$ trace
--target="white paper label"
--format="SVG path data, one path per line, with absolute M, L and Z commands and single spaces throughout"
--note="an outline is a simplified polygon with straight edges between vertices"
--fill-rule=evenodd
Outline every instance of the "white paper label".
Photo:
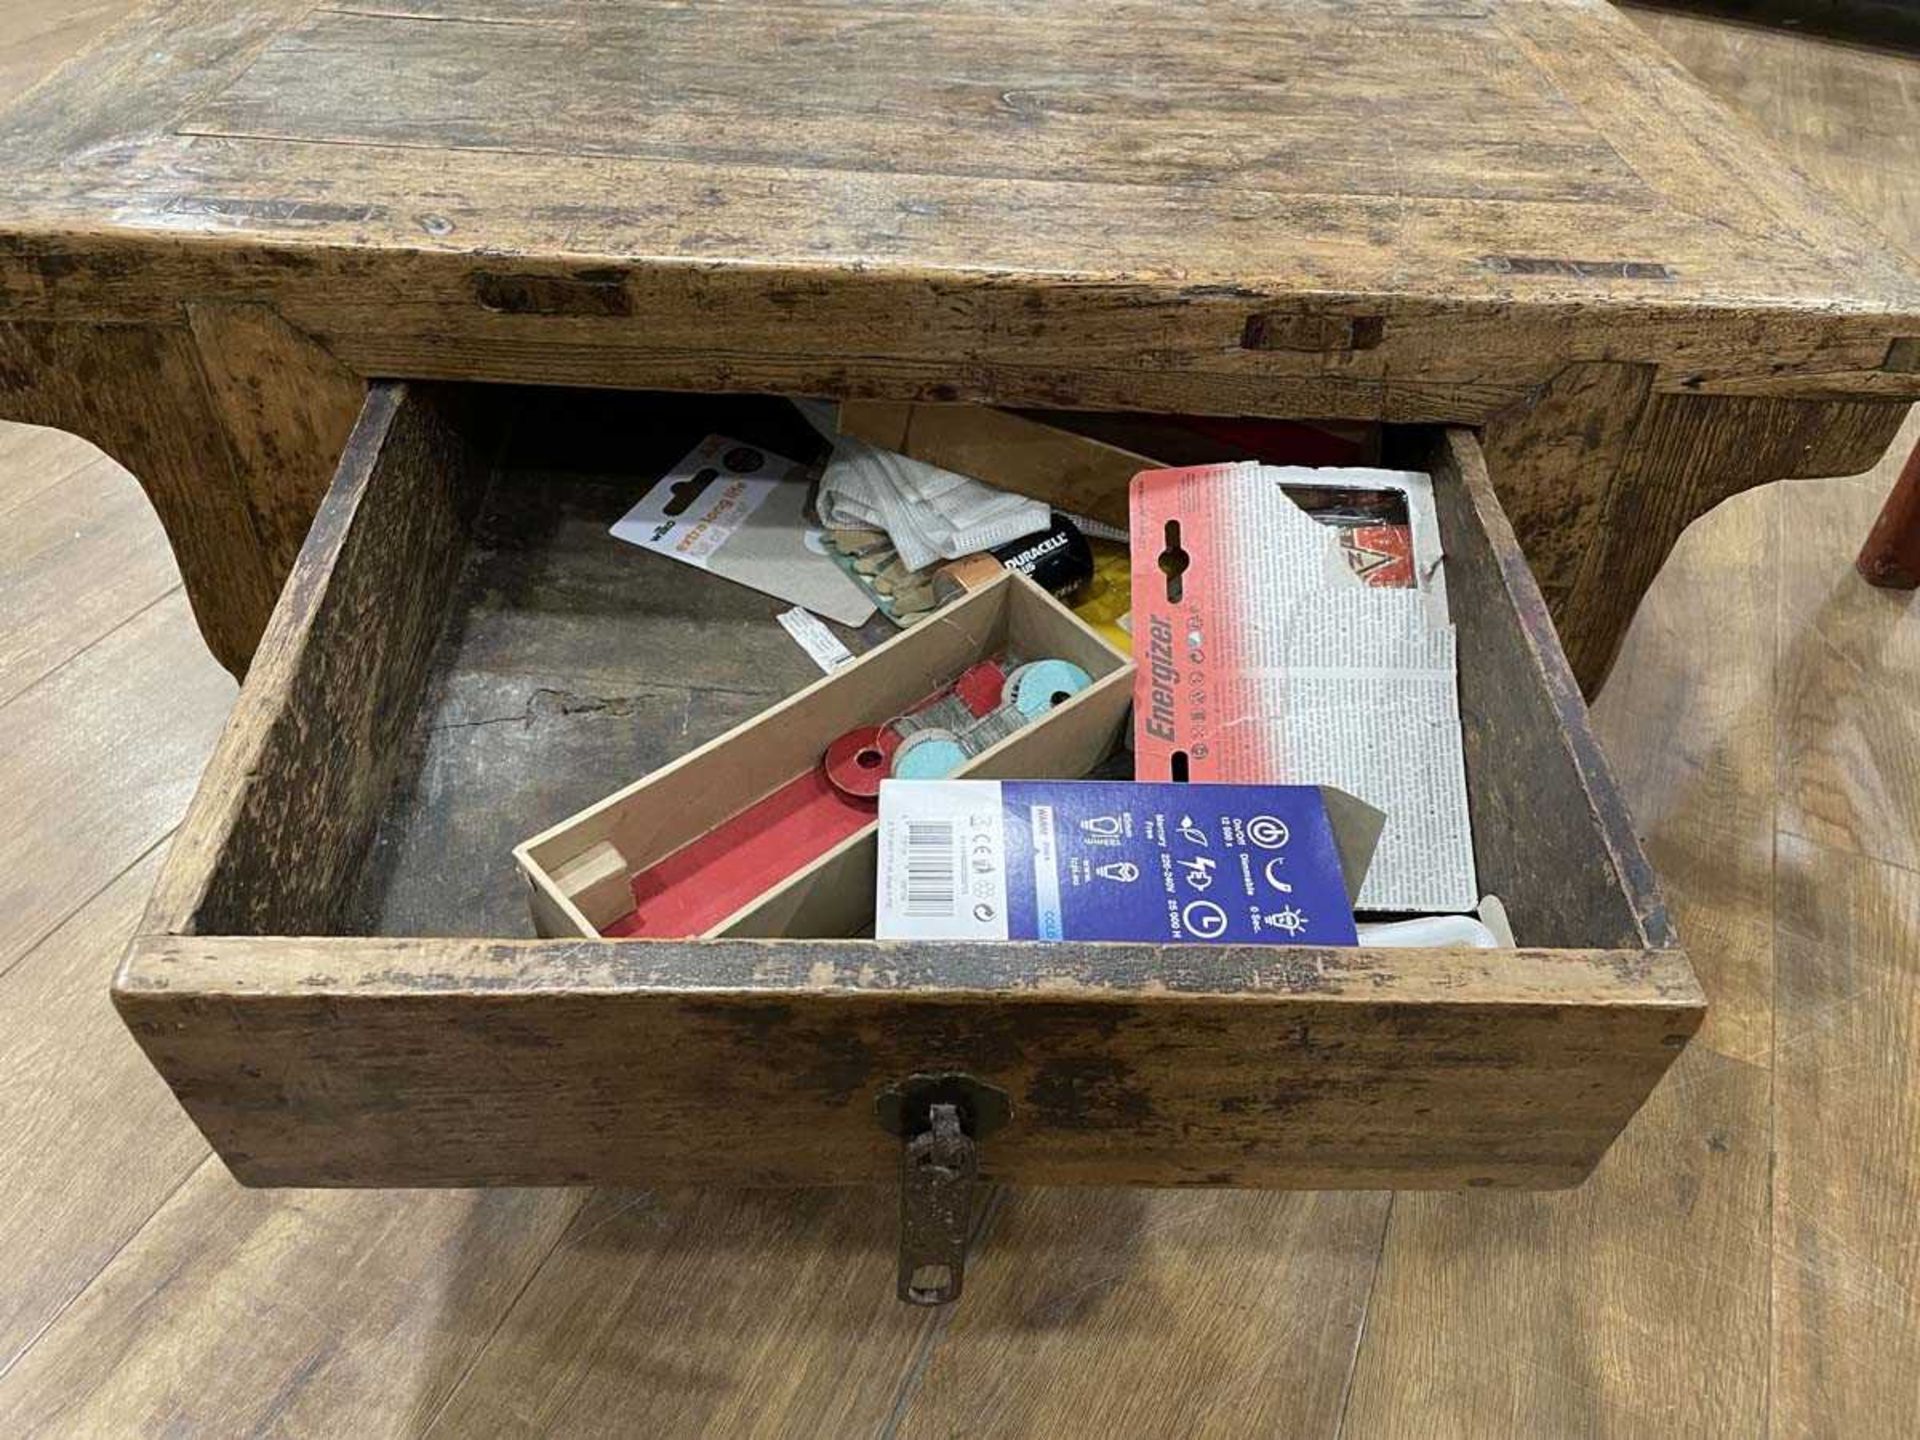
M 821 620 L 803 607 L 797 606 L 776 616 L 779 623 L 825 673 L 830 673 L 854 659 L 854 655 L 826 626 Z
M 894 940 L 926 939 L 1005 940 L 1008 936 L 1005 832 L 998 782 L 886 781 L 881 786 L 878 872 L 876 892 L 876 938 Z

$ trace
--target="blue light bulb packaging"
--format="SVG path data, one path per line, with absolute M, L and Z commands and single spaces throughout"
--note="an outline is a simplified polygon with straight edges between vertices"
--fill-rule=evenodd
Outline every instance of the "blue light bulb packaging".
M 881 939 L 1048 940 L 1354 945 L 1353 903 L 1382 824 L 1381 813 L 1332 787 L 1080 781 L 888 781 L 881 784 L 876 936 Z

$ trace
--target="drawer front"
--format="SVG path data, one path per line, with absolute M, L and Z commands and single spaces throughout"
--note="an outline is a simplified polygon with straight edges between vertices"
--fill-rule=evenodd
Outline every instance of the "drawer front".
M 917 1076 L 956 1072 L 1005 1095 L 1007 1119 L 980 1147 L 984 1175 L 1026 1182 L 1361 1187 L 1560 1186 L 1582 1179 L 1700 1022 L 1703 1005 L 1470 433 L 1401 435 L 1435 476 L 1454 618 L 1481 885 L 1503 896 L 1524 949 L 1501 951 L 901 944 L 855 940 L 614 941 L 532 939 L 509 850 L 521 838 L 731 724 L 806 674 L 770 618 L 779 604 L 605 544 L 605 516 L 708 428 L 781 444 L 770 401 L 556 396 L 389 384 L 373 390 L 114 991 L 125 1020 L 239 1179 L 262 1185 L 841 1183 L 892 1179 L 900 1142 L 881 1125 L 888 1099 Z M 504 453 L 500 419 L 525 410 Z

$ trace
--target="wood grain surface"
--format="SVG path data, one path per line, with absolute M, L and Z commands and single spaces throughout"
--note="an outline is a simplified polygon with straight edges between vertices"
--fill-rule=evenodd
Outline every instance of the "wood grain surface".
M 1584 363 L 1562 372 L 1543 392 L 1489 420 L 1486 433 L 1487 462 L 1504 499 L 1512 497 L 1515 528 L 1548 597 L 1569 662 L 1587 695 L 1598 693 L 1646 588 L 1689 523 L 1733 495 L 1779 478 L 1858 472 L 1881 458 L 1903 421 L 1906 408 L 1891 404 L 1649 394 L 1636 368 Z
M 875 1290 L 891 1294 L 896 1259 L 889 1245 L 898 1197 L 879 1189 L 797 1191 L 596 1191 L 579 1205 L 566 1232 L 488 1343 L 431 1433 L 442 1435 L 617 1435 L 637 1427 L 662 1435 L 866 1435 L 886 1432 L 908 1386 L 944 1328 L 944 1316 L 895 1303 L 876 1305 Z
M 1772 489 L 1743 494 L 1715 511 L 1710 532 L 1702 526 L 1681 539 L 1667 573 L 1680 577 L 1657 584 L 1595 712 L 1596 725 L 1618 759 L 1620 780 L 1689 944 L 1706 946 L 1696 964 L 1712 1002 L 1697 1041 L 1735 1059 L 1767 1066 L 1773 1036 L 1775 748 L 1780 736 L 1774 644 L 1781 550 L 1779 495 Z M 1711 644 L 1682 643 L 1711 626 Z M 1671 738 L 1658 746 L 1640 740 L 1659 733 Z
M 367 393 L 364 383 L 313 340 L 295 330 L 264 304 L 209 301 L 188 304 L 187 319 L 213 402 L 233 452 L 238 473 L 251 479 L 249 498 L 268 571 L 277 589 L 287 577 Z
M 1859 792 L 1850 777 L 1862 773 L 1890 775 L 1897 786 L 1920 785 L 1920 708 L 1913 703 L 1920 681 L 1920 637 L 1910 623 L 1912 592 L 1876 591 L 1877 604 L 1857 597 L 1814 558 L 1852 525 L 1855 536 L 1873 515 L 1885 474 L 1832 488 L 1825 505 L 1799 523 L 1781 553 L 1779 603 L 1783 625 L 1791 625 L 1797 641 L 1781 651 L 1779 681 L 1782 712 L 1779 809 L 1781 828 L 1830 848 L 1861 853 L 1910 869 L 1920 869 L 1920 832 L 1897 810 L 1887 810 Z M 1871 684 L 1851 657 L 1872 655 Z
M 0 907 L 11 919 L 0 949 L 0 969 L 10 964 L 48 928 L 59 923 L 172 832 L 196 782 L 208 744 L 232 700 L 233 687 L 225 678 L 180 665 L 178 654 L 163 643 L 189 613 L 178 588 L 123 618 L 59 668 L 14 696 L 2 710 L 10 780 L 6 809 L 10 822 L 0 829 Z
M 249 475 L 238 472 L 192 336 L 185 327 L 16 324 L 0 318 L 0 416 L 83 435 L 137 475 L 165 527 L 208 647 L 231 669 L 242 670 L 278 590 L 248 491 Z
M 544 395 L 514 425 L 516 459 L 490 467 L 490 435 L 521 398 L 462 387 L 375 386 L 157 890 L 151 921 L 115 986 L 127 1022 L 225 1160 L 250 1184 L 854 1183 L 891 1177 L 899 1147 L 873 1120 L 878 1093 L 912 1074 L 963 1070 L 1018 1097 L 982 1173 L 1031 1183 L 1407 1187 L 1576 1184 L 1700 1023 L 1700 999 L 1533 582 L 1468 431 L 1423 433 L 1459 619 L 1461 699 L 1481 884 L 1504 897 L 1524 951 L 1446 953 L 907 944 L 512 942 L 485 928 L 477 875 L 500 877 L 511 937 L 528 928 L 506 854 L 515 821 L 532 830 L 577 787 L 606 781 L 566 745 L 475 776 L 414 774 L 443 750 L 441 711 L 420 697 L 503 669 L 502 719 L 518 720 L 520 675 L 487 652 L 555 673 L 574 694 L 626 663 L 618 689 L 653 688 L 655 668 L 696 694 L 741 692 L 752 656 L 774 632 L 766 600 L 619 549 L 602 528 L 653 471 L 606 458 L 596 500 L 580 494 L 590 476 L 549 484 L 606 437 L 593 421 L 612 404 L 651 418 L 648 445 L 672 456 L 689 442 L 673 398 Z M 368 857 L 375 888 L 422 888 L 407 935 L 350 938 L 354 878 L 386 811 L 398 846 Z M 966 603 L 1006 617 L 1013 644 L 1035 654 L 1023 619 L 1038 594 L 1022 579 Z M 674 725 L 606 759 L 632 766 L 699 741 L 691 702 Z M 715 428 L 730 433 L 783 406 L 713 403 Z M 619 847 L 640 859 L 659 818 L 637 802 Z M 487 534 L 469 571 L 460 562 L 477 514 Z M 731 802 L 756 794 L 753 766 L 741 766 Z M 1075 634 L 1090 669 L 1100 640 Z
M 0 1374 L 13 1365 L 206 1157 L 206 1144 L 192 1127 L 179 1124 L 177 1101 L 135 1048 L 122 1042 L 123 1027 L 99 984 L 101 954 L 133 933 L 161 858 L 157 849 L 134 863 L 0 975 L 0 1003 L 14 1030 L 0 1054 L 0 1080 L 9 1096 L 10 1136 L 0 1151 L 0 1249 L 10 1256 L 8 1284 L 0 1292 Z M 172 634 L 189 638 L 178 624 Z
M 1069 961 L 1032 946 L 1004 946 L 992 975 L 971 973 L 966 946 L 711 941 L 705 945 L 145 936 L 116 983 L 116 1001 L 131 1030 L 238 1175 L 255 1184 L 886 1183 L 899 1153 L 872 1115 L 879 1090 L 917 1072 L 974 1071 L 1017 1096 L 1016 1119 L 995 1136 L 983 1162 L 987 1174 L 1053 1184 L 1561 1186 L 1577 1183 L 1671 1062 L 1700 1017 L 1699 994 L 1677 951 L 1240 951 L 1216 947 L 1095 947 Z
M 1920 1357 L 1911 1217 L 1920 1198 L 1920 1029 L 1920 874 L 1785 834 L 1781 838 L 1778 973 L 1776 1004 L 1772 1294 L 1776 1337 L 1771 1374 L 1776 1427 L 1786 1433 L 1873 1434 L 1909 1418 Z
M 1920 279 L 1910 261 L 1784 163 L 1631 24 L 1598 0 L 1314 0 L 1276 10 L 1238 0 L 1173 5 L 473 1 L 456 5 L 156 0 L 41 86 L 0 107 L 0 324 L 152 328 L 177 344 L 184 315 L 205 373 L 142 382 L 183 388 L 224 432 L 228 474 L 186 479 L 170 456 L 117 449 L 111 391 L 55 410 L 35 369 L 59 363 L 47 346 L 0 368 L 0 415 L 54 419 L 128 461 L 156 497 L 215 653 L 238 672 L 255 645 L 318 484 L 311 445 L 342 428 L 334 400 L 289 386 L 262 398 L 259 342 L 270 331 L 330 356 L 297 367 L 330 391 L 344 377 L 397 376 L 1474 424 L 1528 410 L 1568 366 L 1635 366 L 1656 397 L 1632 434 L 1608 411 L 1552 403 L 1501 450 L 1495 477 L 1539 494 L 1519 519 L 1583 685 L 1597 689 L 1633 608 L 1680 528 L 1735 488 L 1805 471 L 1774 447 L 1715 448 L 1725 434 L 1774 422 L 1702 413 L 1716 396 L 1816 403 L 1795 411 L 1791 431 L 1886 437 L 1898 414 L 1866 422 L 1843 404 L 1920 397 Z M 255 344 L 213 344 L 206 315 L 263 312 Z M 1578 478 L 1553 460 L 1579 435 L 1592 462 Z
M 150 10 L 0 120 L 23 163 L 9 179 L 23 245 L 9 269 L 30 312 L 161 306 L 166 275 L 251 273 L 255 295 L 319 294 L 334 262 L 356 264 L 367 311 L 411 288 L 378 328 L 395 334 L 436 302 L 429 275 L 464 288 L 465 324 L 555 321 L 578 341 L 632 313 L 669 328 L 693 263 L 741 257 L 810 273 L 727 335 L 737 364 L 774 317 L 791 344 L 863 288 L 925 294 L 942 272 L 977 298 L 976 320 L 1035 295 L 1026 325 L 1001 335 L 952 322 L 895 341 L 899 360 L 962 345 L 979 361 L 1012 342 L 1031 366 L 1064 344 L 1084 363 L 1150 326 L 1169 362 L 1310 376 L 1328 369 L 1326 349 L 1198 349 L 1217 325 L 1237 340 L 1250 313 L 1344 313 L 1297 291 L 1366 300 L 1385 327 L 1268 326 L 1270 334 L 1324 333 L 1355 376 L 1534 380 L 1543 329 L 1572 311 L 1604 333 L 1635 334 L 1665 384 L 1791 374 L 1816 365 L 1826 385 L 1920 389 L 1880 369 L 1901 306 L 1920 306 L 1920 287 L 1841 209 L 1769 158 L 1727 113 L 1608 7 L 1577 2 L 1302 4 L 1280 14 L 1233 1 L 1180 7 L 1061 5 L 661 5 L 642 0 L 554 9 L 501 0 L 434 15 L 376 4 L 315 9 L 299 0 L 200 0 Z M 1447 336 L 1451 367 L 1407 363 L 1462 319 L 1487 343 L 1468 347 Z M 53 222 L 66 222 L 64 273 L 37 262 Z M 276 277 L 258 263 L 281 246 L 305 256 Z M 111 273 L 81 259 L 97 245 L 132 263 Z M 162 169 L 192 156 L 188 187 Z M 176 245 L 139 244 L 161 222 Z
M 158 658 L 117 689 L 100 666 L 68 681 L 61 710 L 103 741 L 20 754 L 18 708 L 100 648 L 91 642 L 0 709 L 0 795 L 25 839 L 7 861 L 22 896 L 0 919 L 11 967 L 0 978 L 5 1129 L 0 1131 L 1 1427 L 17 1435 L 214 1433 L 499 1435 L 1032 1433 L 1665 1434 L 1905 1436 L 1920 1375 L 1912 1263 L 1915 875 L 1889 837 L 1920 829 L 1920 789 L 1886 734 L 1912 697 L 1904 670 L 1920 610 L 1856 583 L 1847 567 L 1890 474 L 1769 487 L 1732 499 L 1686 533 L 1657 581 L 1598 708 L 1598 723 L 1715 1007 L 1679 1071 L 1583 1190 L 1545 1198 L 1013 1190 L 982 1206 L 966 1301 L 931 1321 L 890 1299 L 893 1218 L 888 1197 L 860 1192 L 244 1193 L 219 1170 L 107 1008 L 103 986 L 156 862 L 102 856 L 108 889 L 52 898 L 101 826 L 90 792 L 179 811 L 218 725 L 178 696 L 223 681 L 178 603 L 142 644 Z M 1911 61 L 1665 14 L 1640 18 L 1863 209 L 1912 175 L 1888 137 L 1920 137 L 1920 78 Z M 0 425 L 0 512 L 8 521 L 96 459 L 87 449 Z M 136 505 L 83 545 L 139 553 Z M 139 744 L 85 716 L 132 708 L 144 719 Z M 456 12 L 484 0 L 391 0 L 379 8 Z M 111 579 L 92 566 L 57 569 L 75 595 Z M 74 803 L 16 807 L 14 797 L 59 783 Z M 175 781 L 139 768 L 170 749 Z M 1389 1203 L 1388 1266 L 1372 1278 Z M 521 7 L 564 17 L 584 2 Z
M 21 95 L 48 76 L 76 51 L 99 38 L 115 21 L 136 7 L 140 0 L 58 0 L 58 4 L 40 0 L 7 0 L 0 4 L 0 36 L 6 37 L 0 47 L 0 95 Z
M 380 807 L 392 785 L 443 616 L 441 602 L 461 555 L 487 455 L 489 426 L 459 427 L 445 407 L 474 408 L 451 397 L 428 394 L 409 404 L 405 387 L 389 387 L 371 398 L 346 450 L 331 498 L 269 624 L 257 666 L 207 772 L 154 900 L 155 923 L 162 928 L 277 926 L 289 933 L 324 932 L 370 842 Z M 305 797 L 297 813 L 285 802 L 289 793 Z
M 1327 1435 L 1339 1428 L 1353 1357 L 1359 1345 L 1389 1196 L 1378 1193 L 1274 1194 L 1011 1190 L 1003 1194 L 975 1243 L 984 1263 L 969 1270 L 971 1310 L 956 1309 L 901 1401 L 895 1433 L 909 1436 L 1070 1434 Z
M 124 470 L 102 455 L 85 456 L 70 470 L 65 462 L 80 447 L 66 434 L 21 429 L 14 433 L 40 443 L 19 446 L 15 458 L 0 458 L 0 464 L 18 464 L 29 478 L 41 466 L 46 483 L 0 511 L 0 608 L 11 620 L 0 640 L 0 703 L 56 670 L 128 614 L 156 602 L 178 586 L 178 571 L 161 532 L 155 531 L 144 496 L 125 487 Z M 101 583 L 75 591 L 74 574 L 97 575 Z
M 1685 1054 L 1652 1102 L 1645 1131 L 1636 1126 L 1588 1184 L 1571 1194 L 1500 1197 L 1395 1195 L 1346 1418 L 1346 1431 L 1358 1435 L 1398 1435 L 1415 1415 L 1424 1433 L 1437 1435 L 1606 1433 L 1751 1435 L 1764 1428 L 1768 1312 L 1768 1089 L 1766 1072 L 1703 1049 Z

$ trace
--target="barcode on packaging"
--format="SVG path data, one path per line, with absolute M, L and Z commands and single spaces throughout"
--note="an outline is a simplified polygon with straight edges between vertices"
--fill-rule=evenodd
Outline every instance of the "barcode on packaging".
M 956 898 L 955 876 L 957 865 L 954 821 L 948 820 L 910 820 L 905 827 L 906 874 L 904 912 L 911 918 L 948 918 L 954 913 Z
M 1003 940 L 1008 937 L 1005 836 L 998 782 L 886 781 L 882 786 L 875 933 L 879 939 L 928 939 Z

